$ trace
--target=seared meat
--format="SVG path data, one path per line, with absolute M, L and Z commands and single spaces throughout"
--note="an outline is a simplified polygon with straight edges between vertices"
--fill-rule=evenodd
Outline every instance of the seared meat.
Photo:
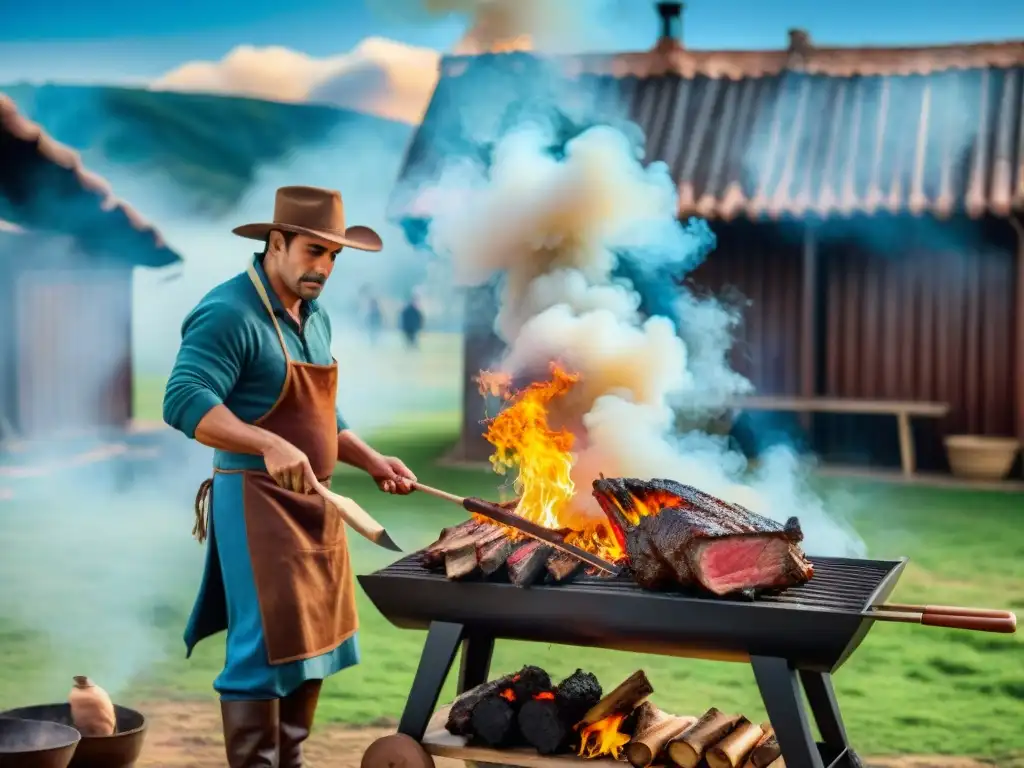
M 594 494 L 606 513 L 624 549 L 638 584 L 650 589 L 697 585 L 717 595 L 754 590 L 783 588 L 806 582 L 814 572 L 798 546 L 803 537 L 798 520 L 791 517 L 784 525 L 735 504 L 730 504 L 691 487 L 668 480 L 602 479 L 594 482 Z

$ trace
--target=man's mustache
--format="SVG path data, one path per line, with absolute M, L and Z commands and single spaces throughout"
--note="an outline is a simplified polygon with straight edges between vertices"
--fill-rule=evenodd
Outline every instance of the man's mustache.
M 306 273 L 300 278 L 300 282 L 314 282 L 324 286 L 327 277 L 314 273 Z

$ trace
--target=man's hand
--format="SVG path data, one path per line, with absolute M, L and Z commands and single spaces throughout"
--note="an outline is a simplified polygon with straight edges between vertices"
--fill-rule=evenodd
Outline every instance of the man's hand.
M 367 471 L 374 479 L 380 490 L 388 493 L 405 495 L 411 493 L 413 489 L 412 485 L 417 479 L 401 460 L 395 457 L 388 457 L 377 454 L 367 467 Z
M 299 493 L 306 493 L 311 492 L 317 479 L 313 472 L 307 456 L 297 448 L 283 439 L 275 440 L 262 452 L 268 472 L 280 487 Z

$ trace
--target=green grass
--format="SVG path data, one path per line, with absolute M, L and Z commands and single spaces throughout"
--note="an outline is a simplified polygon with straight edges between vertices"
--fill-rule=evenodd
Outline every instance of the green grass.
M 879 623 L 834 679 L 852 740 L 863 754 L 952 753 L 993 758 L 1024 754 L 1024 645 L 1019 637 Z M 877 558 L 908 556 L 912 559 L 895 595 L 895 600 L 1024 608 L 1024 512 L 1019 495 L 828 482 L 823 490 L 851 495 L 859 504 L 852 521 Z M 594 671 L 608 688 L 641 666 L 649 673 L 662 709 L 697 714 L 712 705 L 760 719 L 764 714 L 751 671 L 744 665 L 648 656 L 516 642 L 498 642 L 492 669 L 497 673 L 534 662 L 559 677 L 581 666 Z M 424 634 L 393 628 L 360 593 L 362 664 L 327 681 L 320 716 L 326 721 L 361 724 L 399 717 L 418 661 Z M 133 676 L 125 694 L 129 700 L 159 697 L 210 697 L 210 685 L 222 663 L 223 643 L 219 638 L 203 642 L 190 662 L 181 658 L 180 633 L 193 597 L 201 554 L 192 546 L 186 565 L 175 561 L 156 605 L 142 604 L 151 635 L 159 640 L 155 661 Z M 94 631 L 49 638 L 30 631 L 18 619 L 17 592 L 4 588 L 0 601 L 0 706 L 13 706 L 63 694 L 66 681 L 105 640 Z M 450 412 L 395 419 L 395 426 L 379 431 L 372 440 L 381 450 L 401 455 L 428 483 L 469 495 L 494 496 L 497 480 L 485 472 L 436 466 L 434 460 L 454 441 L 458 418 Z M 67 534 L 68 517 L 46 521 L 52 507 L 34 498 L 32 502 L 0 501 L 0 577 L 5 585 L 33 570 L 31 532 L 58 529 L 70 555 L 77 544 L 101 548 L 93 567 L 97 588 L 91 608 L 98 614 L 108 602 L 109 570 L 101 556 L 116 551 L 110 543 L 103 550 L 99 532 Z M 441 528 L 462 518 L 461 511 L 433 498 L 396 498 L 379 494 L 364 476 L 341 469 L 334 483 L 370 509 L 409 550 L 430 543 Z M 127 542 L 134 535 L 165 536 L 169 552 L 186 536 L 192 512 L 180 509 L 169 521 L 140 509 L 124 512 L 114 533 Z M 392 557 L 353 536 L 354 565 L 361 574 L 385 566 Z M 141 412 L 159 401 L 159 382 L 140 380 L 138 403 Z M 133 635 L 105 638 L 129 652 Z M 39 525 L 30 528 L 25 518 L 31 514 Z M 452 681 L 443 695 L 454 694 Z

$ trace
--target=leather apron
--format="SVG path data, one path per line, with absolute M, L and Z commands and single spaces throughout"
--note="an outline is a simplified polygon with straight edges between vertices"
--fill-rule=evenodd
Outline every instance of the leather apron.
M 216 469 L 220 473 L 242 472 L 246 532 L 269 664 L 282 664 L 327 654 L 357 632 L 358 627 L 355 588 L 343 519 L 320 495 L 297 493 L 280 487 L 266 471 Z M 285 382 L 274 406 L 254 424 L 281 437 L 306 454 L 316 477 L 327 485 L 337 462 L 336 396 L 338 373 L 337 361 L 326 366 L 292 361 L 266 289 L 252 265 L 247 272 L 275 327 L 287 365 Z M 198 614 L 195 642 L 228 626 L 220 569 L 211 525 L 207 574 L 220 590 L 214 595 L 206 588 Z M 202 540 L 206 527 L 202 507 L 210 508 L 202 488 L 197 503 L 197 532 Z

